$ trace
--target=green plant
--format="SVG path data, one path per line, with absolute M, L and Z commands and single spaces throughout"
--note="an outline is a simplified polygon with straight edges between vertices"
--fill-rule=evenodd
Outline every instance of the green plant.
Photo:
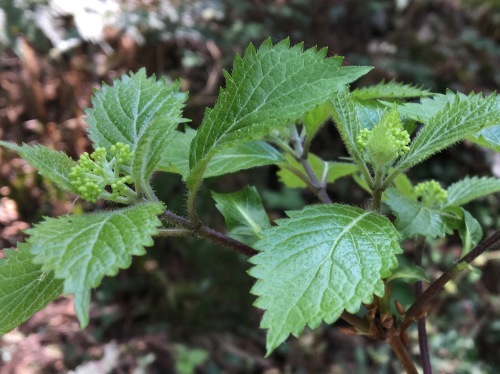
M 307 325 L 314 330 L 321 322 L 332 323 L 341 317 L 352 326 L 352 332 L 388 342 L 407 372 L 417 372 L 406 348 L 406 329 L 418 319 L 422 350 L 426 350 L 424 315 L 433 296 L 451 279 L 469 268 L 470 262 L 487 249 L 500 246 L 500 231 L 483 241 L 480 224 L 461 206 L 472 200 L 500 191 L 500 179 L 468 177 L 444 189 L 436 180 L 413 185 L 404 172 L 464 138 L 499 151 L 500 99 L 495 95 L 449 93 L 436 95 L 419 87 L 390 82 L 351 91 L 347 85 L 368 72 L 371 67 L 342 67 L 342 57 L 326 57 L 326 50 L 303 50 L 301 45 L 290 47 L 288 39 L 275 45 L 268 39 L 257 51 L 250 44 L 243 57 L 237 56 L 214 108 L 208 109 L 199 130 L 178 127 L 184 120 L 181 113 L 187 94 L 179 92 L 179 85 L 148 77 L 144 70 L 127 75 L 93 95 L 93 108 L 87 112 L 88 133 L 96 151 L 75 161 L 64 154 L 39 145 L 16 145 L 2 141 L 1 145 L 14 150 L 59 187 L 92 202 L 103 200 L 128 205 L 122 208 L 46 219 L 27 231 L 28 239 L 15 250 L 8 250 L 0 266 L 0 333 L 4 333 L 21 323 L 60 294 L 74 294 L 75 308 L 82 327 L 87 325 L 91 289 L 98 286 L 104 276 L 111 276 L 130 265 L 132 255 L 143 255 L 155 236 L 192 236 L 204 238 L 250 257 L 250 275 L 258 280 L 251 292 L 258 297 L 254 305 L 265 310 L 260 327 L 267 329 L 267 355 L 291 335 L 298 336 Z M 281 182 L 291 187 L 306 187 L 315 193 L 321 203 L 293 211 L 271 225 L 257 190 L 253 186 L 230 194 L 212 193 L 217 207 L 225 218 L 230 236 L 204 225 L 197 214 L 197 195 L 204 179 L 258 166 L 277 164 Z M 464 242 L 463 258 L 421 293 L 421 282 L 427 280 L 425 270 L 419 266 L 426 238 L 443 237 L 457 229 Z M 168 202 L 159 201 L 149 181 L 154 172 L 180 173 L 187 184 L 187 215 L 181 217 L 168 209 Z M 332 117 L 350 156 L 349 162 L 325 161 L 310 152 L 311 142 L 328 119 Z M 326 186 L 344 176 L 351 176 L 372 195 L 369 210 L 331 202 Z M 417 300 L 407 309 L 397 302 L 391 309 L 391 287 L 395 278 L 417 284 Z M 417 244 L 416 265 L 400 267 L 396 256 L 404 254 L 399 242 L 409 238 Z M 397 218 L 393 224 L 382 212 L 386 205 Z M 429 365 L 423 352 L 424 368 Z M 406 99 L 421 99 L 409 104 Z

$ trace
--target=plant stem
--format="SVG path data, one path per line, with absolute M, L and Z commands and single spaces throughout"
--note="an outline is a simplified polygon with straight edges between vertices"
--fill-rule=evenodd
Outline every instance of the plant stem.
M 391 347 L 393 351 L 396 355 L 398 359 L 401 363 L 404 369 L 407 374 L 419 374 L 407 350 L 402 341 L 400 336 L 395 335 L 387 338 L 386 341 Z
M 424 374 L 432 374 L 432 367 L 430 362 L 430 358 L 427 335 L 426 324 L 426 316 L 421 316 L 423 317 L 419 318 L 417 323 L 419 344 L 421 359 L 422 366 Z M 415 265 L 420 266 L 422 265 L 422 260 L 423 254 L 425 247 L 425 237 L 420 236 L 417 241 L 415 257 Z M 417 299 L 422 296 L 423 290 L 423 282 L 418 280 L 415 284 L 415 295 Z
M 321 201 L 324 203 L 331 204 L 332 201 L 327 192 L 325 183 L 321 183 L 317 177 L 310 163 L 307 158 L 307 154 L 305 153 L 301 138 L 298 133 L 297 129 L 295 125 L 290 126 L 292 137 L 292 139 L 296 153 L 294 156 L 298 162 L 300 162 L 306 172 L 310 182 L 314 189 L 313 190 Z
M 373 185 L 372 194 L 372 210 L 376 212 L 380 211 L 382 196 L 383 193 L 385 189 L 382 184 L 382 181 L 384 173 L 382 169 L 376 169 L 375 172 L 375 177 Z
M 456 264 L 443 274 L 427 288 L 425 292 L 410 306 L 406 313 L 405 319 L 400 327 L 403 332 L 414 321 L 424 314 L 431 300 L 444 286 L 448 281 L 458 276 L 463 271 L 467 269 L 463 264 L 469 264 L 486 250 L 500 248 L 500 231 L 498 231 L 477 245 L 467 254 L 459 260 Z
M 168 221 L 187 230 L 184 231 L 185 235 L 183 236 L 193 236 L 207 239 L 215 243 L 225 247 L 231 249 L 248 257 L 252 256 L 258 253 L 258 251 L 243 243 L 231 238 L 224 234 L 204 225 L 194 226 L 191 221 L 183 217 L 179 216 L 168 210 L 164 210 L 163 217 Z
M 184 228 L 169 228 L 167 229 L 159 229 L 158 232 L 158 236 L 169 237 L 187 237 L 192 235 L 192 230 Z

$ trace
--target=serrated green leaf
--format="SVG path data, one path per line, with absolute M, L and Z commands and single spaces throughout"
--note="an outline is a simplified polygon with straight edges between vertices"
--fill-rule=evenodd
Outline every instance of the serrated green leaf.
M 48 303 L 62 294 L 62 281 L 55 279 L 52 273 L 43 271 L 40 265 L 37 265 L 32 262 L 32 255 L 25 249 L 23 244 L 20 244 L 20 251 L 6 249 L 4 252 L 5 258 L 0 260 L 0 335 L 5 334 L 17 326 L 24 322 L 34 314 L 45 307 Z
M 122 76 L 120 80 L 115 80 L 113 86 L 104 85 L 102 90 L 96 92 L 92 99 L 93 109 L 86 109 L 89 136 L 95 147 L 103 147 L 108 148 L 115 143 L 120 142 L 130 145 L 131 150 L 136 153 L 132 162 L 132 176 L 135 181 L 144 184 L 160 162 L 162 155 L 161 150 L 165 148 L 171 139 L 177 124 L 188 121 L 182 118 L 181 111 L 187 98 L 187 94 L 179 92 L 179 84 L 168 84 L 164 79 L 156 80 L 155 76 L 147 78 L 145 69 L 141 69 L 136 73 Z
M 389 188 L 385 193 L 385 202 L 396 217 L 395 226 L 404 238 L 414 237 L 420 235 L 432 238 L 443 237 L 447 234 L 451 234 L 455 225 L 454 215 L 451 213 L 425 206 L 415 198 L 404 195 L 394 188 Z
M 119 269 L 130 267 L 132 255 L 141 255 L 145 254 L 144 246 L 149 246 L 153 244 L 152 236 L 157 233 L 157 228 L 161 223 L 157 217 L 162 211 L 162 205 L 158 203 L 146 203 L 121 209 L 74 216 L 65 216 L 57 218 L 48 218 L 26 232 L 31 235 L 27 240 L 27 245 L 35 263 L 41 264 L 44 271 L 53 271 L 56 278 L 64 280 L 64 294 L 75 294 L 75 307 L 80 323 L 84 328 L 88 323 L 88 308 L 90 300 L 90 291 L 99 285 L 103 277 L 116 275 Z
M 71 182 L 68 176 L 72 167 L 78 164 L 63 152 L 57 151 L 41 145 L 30 146 L 26 144 L 20 146 L 4 141 L 0 141 L 0 145 L 10 149 L 18 153 L 23 158 L 33 167 L 37 169 L 41 175 L 55 183 L 56 185 L 64 190 L 77 194 L 78 192 Z
M 265 311 L 261 324 L 262 328 L 268 329 L 267 340 L 267 351 L 268 355 L 291 334 L 298 336 L 307 324 L 314 329 L 323 321 L 333 324 L 345 309 L 351 313 L 356 313 L 362 304 L 371 302 L 374 294 L 380 296 L 384 295 L 384 286 L 381 279 L 390 275 L 390 270 L 397 265 L 396 254 L 402 253 L 398 242 L 400 236 L 387 218 L 355 207 L 333 204 L 308 206 L 302 210 L 287 212 L 289 218 L 277 221 L 277 226 L 264 231 L 264 238 L 253 246 L 262 252 L 248 260 L 255 265 L 248 273 L 258 279 L 251 292 L 259 297 L 254 304 Z
M 404 99 L 428 96 L 433 95 L 430 91 L 419 86 L 397 82 L 394 80 L 387 82 L 383 81 L 375 85 L 355 89 L 352 93 L 354 98 L 362 100 L 385 99 Z
M 217 209 L 221 212 L 225 219 L 228 228 L 232 237 L 250 245 L 259 239 L 263 239 L 262 232 L 263 230 L 271 227 L 270 221 L 264 208 L 260 196 L 255 187 L 246 187 L 245 189 L 236 192 L 223 194 L 212 192 L 212 196 L 216 203 Z
M 414 265 L 409 265 L 400 267 L 393 271 L 390 276 L 385 280 L 388 282 L 392 281 L 395 279 L 400 279 L 408 283 L 413 283 L 419 281 L 424 281 L 429 282 L 429 279 L 425 271 L 422 267 Z
M 489 126 L 496 124 L 500 122 L 500 106 L 498 103 L 496 95 L 492 94 L 484 98 L 479 94 L 473 94 L 466 96 L 459 94 L 455 94 L 453 101 L 448 101 L 442 110 L 429 118 L 427 123 L 412 142 L 410 146 L 410 151 L 401 158 L 396 168 L 403 171 L 423 161 L 434 154 L 479 131 Z M 447 94 L 446 99 L 450 100 L 451 96 Z
M 483 232 L 481 226 L 477 220 L 467 211 L 462 208 L 463 214 L 463 218 L 458 230 L 463 244 L 463 248 L 461 257 L 467 254 L 474 246 L 480 242 L 483 236 Z
M 405 103 L 398 106 L 398 111 L 402 115 L 425 124 L 448 104 L 454 103 L 457 95 L 465 99 L 467 96 L 461 93 L 454 93 L 449 91 L 445 94 L 435 94 L 430 98 L 421 98 L 419 103 Z M 387 103 L 391 107 L 394 103 Z
M 341 162 L 328 162 L 324 161 L 315 155 L 311 153 L 308 156 L 308 161 L 310 164 L 312 169 L 319 180 L 323 180 L 323 174 L 326 173 L 326 181 L 329 183 L 333 183 L 338 179 L 345 176 L 351 175 L 358 170 L 357 166 L 353 164 Z M 289 188 L 303 188 L 307 187 L 306 183 L 293 173 L 285 168 L 281 167 L 277 174 L 280 181 Z M 302 172 L 307 175 L 303 166 L 290 155 L 286 155 L 286 163 L 290 166 Z
M 236 172 L 247 169 L 280 163 L 285 160 L 283 155 L 273 147 L 265 142 L 259 140 L 256 140 L 234 145 L 223 150 L 212 157 L 205 172 L 205 177 L 213 177 Z M 158 169 L 163 171 L 181 174 L 184 180 L 189 172 L 189 146 L 197 131 L 187 128 L 185 133 L 175 131 L 173 140 L 163 152 L 163 156 Z
M 493 177 L 473 177 L 471 178 L 467 177 L 451 185 L 447 188 L 447 201 L 444 206 L 461 206 L 471 201 L 500 191 L 500 179 Z
M 257 51 L 251 44 L 246 50 L 243 58 L 237 56 L 233 66 L 232 75 L 226 74 L 226 88 L 220 92 L 219 98 L 214 108 L 208 110 L 196 137 L 191 144 L 190 159 L 191 174 L 188 180 L 188 185 L 193 186 L 200 181 L 209 159 L 213 154 L 230 145 L 258 138 L 273 129 L 290 123 L 301 118 L 309 111 L 318 105 L 326 102 L 334 92 L 368 72 L 371 67 L 341 67 L 342 57 L 325 58 L 326 50 L 317 51 L 313 48 L 303 52 L 302 44 L 290 48 L 289 40 L 285 40 L 273 46 L 269 38 Z

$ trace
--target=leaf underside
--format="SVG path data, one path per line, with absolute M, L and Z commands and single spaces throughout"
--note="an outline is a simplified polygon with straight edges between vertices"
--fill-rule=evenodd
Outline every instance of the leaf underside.
M 271 227 L 267 214 L 263 206 L 262 201 L 255 187 L 246 187 L 245 189 L 236 192 L 223 194 L 212 192 L 212 196 L 216 202 L 216 207 L 223 215 L 231 235 L 237 239 L 249 245 L 253 244 L 257 239 L 261 239 L 263 230 Z
M 54 278 L 52 273 L 43 271 L 41 266 L 33 263 L 33 256 L 20 243 L 20 251 L 7 249 L 3 251 L 6 257 L 0 261 L 0 335 L 8 332 L 28 319 L 35 313 L 42 309 L 51 301 L 63 293 L 62 281 Z
M 37 264 L 41 264 L 44 271 L 53 271 L 56 278 L 64 280 L 64 294 L 75 294 L 75 308 L 82 327 L 88 325 L 88 310 L 91 289 L 99 285 L 103 277 L 116 275 L 120 268 L 124 269 L 130 266 L 132 255 L 141 255 L 145 254 L 144 246 L 149 246 L 153 244 L 152 236 L 157 233 L 157 227 L 161 224 L 156 215 L 162 212 L 162 205 L 157 203 L 146 203 L 126 208 L 76 216 L 65 216 L 57 218 L 47 218 L 26 232 L 30 235 L 25 246 L 33 256 L 33 261 Z
M 362 100 L 385 99 L 404 99 L 428 96 L 433 95 L 430 91 L 419 86 L 397 82 L 394 80 L 387 82 L 383 81 L 375 85 L 355 89 L 352 93 L 354 98 Z
M 400 236 L 388 219 L 375 213 L 349 206 L 333 204 L 329 205 L 311 205 L 302 210 L 288 212 L 289 219 L 277 220 L 277 226 L 264 231 L 264 239 L 256 243 L 254 247 L 262 252 L 248 260 L 255 265 L 248 273 L 258 280 L 251 292 L 259 297 L 254 304 L 265 311 L 260 327 L 268 329 L 267 340 L 267 351 L 268 355 L 291 334 L 298 336 L 306 325 L 315 328 L 323 321 L 331 323 L 338 319 L 344 309 L 352 313 L 357 312 L 362 303 L 369 303 L 375 295 L 382 296 L 384 292 L 382 278 L 390 275 L 390 270 L 397 265 L 396 255 L 401 252 L 398 240 Z

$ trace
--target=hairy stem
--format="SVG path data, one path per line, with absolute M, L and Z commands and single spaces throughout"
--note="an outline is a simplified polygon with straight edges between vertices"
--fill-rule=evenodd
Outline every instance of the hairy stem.
M 382 169 L 379 169 L 375 170 L 375 177 L 372 190 L 372 210 L 376 212 L 380 211 L 382 196 L 383 193 L 385 189 L 382 184 L 383 177 L 384 173 Z
M 422 366 L 424 374 L 432 374 L 432 369 L 430 361 L 430 357 L 428 343 L 426 325 L 426 318 L 427 317 L 423 316 L 417 320 L 417 324 L 419 344 L 421 359 Z M 425 237 L 420 236 L 417 241 L 415 257 L 415 265 L 420 266 L 422 265 L 423 254 L 425 247 Z M 422 281 L 417 281 L 415 284 L 415 295 L 417 299 L 422 296 L 423 290 L 423 285 Z
M 498 231 L 477 245 L 467 254 L 459 260 L 456 264 L 443 274 L 427 288 L 425 292 L 410 306 L 406 313 L 405 319 L 400 327 L 402 331 L 408 328 L 411 323 L 416 320 L 424 314 L 428 308 L 429 304 L 433 297 L 439 293 L 448 281 L 458 276 L 463 271 L 468 269 L 464 264 L 469 264 L 486 250 L 500 248 L 500 231 Z
M 252 256 L 258 253 L 256 250 L 245 244 L 229 237 L 228 236 L 209 227 L 204 225 L 199 225 L 195 226 L 191 221 L 183 217 L 179 216 L 168 210 L 163 211 L 163 217 L 169 222 L 186 229 L 184 236 L 192 236 L 207 239 L 217 244 L 233 250 L 248 257 Z

